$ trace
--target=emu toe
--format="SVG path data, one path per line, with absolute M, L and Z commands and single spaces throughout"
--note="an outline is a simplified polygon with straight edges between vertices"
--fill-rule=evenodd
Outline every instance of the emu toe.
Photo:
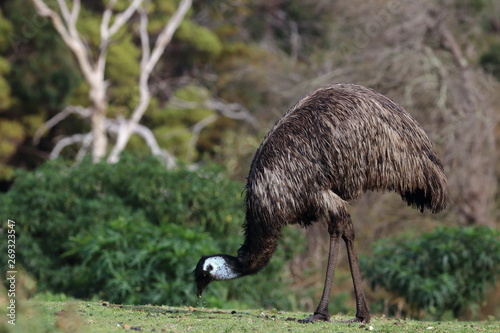
M 367 317 L 363 317 L 365 318 L 360 317 L 356 317 L 349 320 L 343 321 L 336 321 L 339 323 L 348 323 L 346 324 L 355 323 L 361 323 L 366 324 L 370 322 L 370 318 L 369 316 Z
M 325 321 L 329 322 L 330 320 L 330 316 L 327 314 L 323 314 L 315 312 L 314 314 L 309 317 L 304 319 L 298 320 L 299 323 L 313 323 L 317 321 Z

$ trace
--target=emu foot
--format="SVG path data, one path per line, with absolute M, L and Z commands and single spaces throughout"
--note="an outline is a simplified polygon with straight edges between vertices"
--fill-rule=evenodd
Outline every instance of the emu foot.
M 356 317 L 349 320 L 343 321 L 336 321 L 339 323 L 344 323 L 348 324 L 353 323 L 362 323 L 366 324 L 370 322 L 370 318 L 369 316 L 367 317 L 361 318 L 363 317 L 357 317 L 356 315 Z
M 319 321 L 325 321 L 329 322 L 330 320 L 330 316 L 327 314 L 323 314 L 315 312 L 315 313 L 307 318 L 299 320 L 297 321 L 300 323 L 313 323 Z

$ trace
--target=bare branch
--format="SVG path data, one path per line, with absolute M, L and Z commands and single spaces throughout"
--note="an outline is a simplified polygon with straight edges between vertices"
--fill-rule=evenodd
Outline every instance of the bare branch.
M 85 134 L 77 134 L 67 137 L 65 137 L 58 141 L 49 156 L 50 159 L 54 159 L 58 157 L 64 148 L 73 144 L 81 143 L 81 146 L 77 154 L 76 159 L 77 163 L 83 159 L 87 153 L 93 141 L 93 133 L 91 132 Z M 176 164 L 176 160 L 174 156 L 164 149 L 161 149 L 152 131 L 145 126 L 139 124 L 134 127 L 134 133 L 142 137 L 153 155 L 161 157 L 165 162 L 167 167 L 172 169 Z M 77 106 L 72 106 L 67 108 L 52 118 L 42 127 L 36 132 L 38 133 L 43 128 L 47 129 L 52 127 L 71 114 L 78 114 L 85 118 L 90 117 L 90 110 Z M 107 131 L 118 134 L 122 127 L 120 125 L 120 121 L 105 119 L 105 122 Z M 40 136 L 38 135 L 38 141 Z
M 171 40 L 175 32 L 184 18 L 192 4 L 192 0 L 182 0 L 177 10 L 171 18 L 160 34 L 157 39 L 150 58 L 148 63 L 145 69 L 149 75 L 163 53 L 166 47 Z
M 80 11 L 81 3 L 80 5 L 80 0 L 74 0 L 73 6 L 71 14 L 71 21 L 76 23 Z
M 100 51 L 99 56 L 97 62 L 97 66 L 98 72 L 103 72 L 105 66 L 107 51 L 108 46 L 113 35 L 117 33 L 120 28 L 125 24 L 138 9 L 143 1 L 144 0 L 134 0 L 129 6 L 126 10 L 116 16 L 114 21 L 110 28 L 110 23 L 112 15 L 112 10 L 117 1 L 118 0 L 112 0 L 108 5 L 104 11 L 100 26 L 101 41 L 100 46 Z
M 148 127 L 138 124 L 135 127 L 134 132 L 143 138 L 150 149 L 153 155 L 162 157 L 165 161 L 168 168 L 173 168 L 176 164 L 176 158 L 165 150 L 160 148 L 154 135 L 152 131 Z
M 145 36 L 147 33 L 147 17 L 144 11 L 138 10 L 141 17 L 140 31 L 141 33 L 141 43 L 143 54 L 141 61 L 141 72 L 139 80 L 139 87 L 140 93 L 139 102 L 132 113 L 132 115 L 128 121 L 121 124 L 122 128 L 118 134 L 117 140 L 108 158 L 108 163 L 115 163 L 119 160 L 119 155 L 125 148 L 131 135 L 136 129 L 137 125 L 142 117 L 148 106 L 151 98 L 150 89 L 148 85 L 148 81 L 151 73 L 172 37 L 174 33 L 187 13 L 192 4 L 192 0 L 182 0 L 177 10 L 166 25 L 157 38 L 153 51 L 149 54 L 149 39 Z
M 62 16 L 68 26 L 68 30 L 69 28 L 69 22 L 71 22 L 71 15 L 67 6 L 66 1 L 62 0 L 57 0 L 58 5 L 60 9 Z
M 232 119 L 243 120 L 247 122 L 257 129 L 260 128 L 258 120 L 248 111 L 245 107 L 238 103 L 226 103 L 213 99 L 209 99 L 204 105 L 209 108 L 215 110 L 219 112 L 224 116 Z
M 238 103 L 226 103 L 219 100 L 214 99 L 210 99 L 206 101 L 202 102 L 192 102 L 183 100 L 173 97 L 170 102 L 175 106 L 188 109 L 205 108 L 213 110 L 219 112 L 222 116 L 233 119 L 246 121 L 256 129 L 260 129 L 260 125 L 258 121 L 245 107 Z
M 80 0 L 73 0 L 73 6 L 71 12 L 69 10 L 67 6 L 66 1 L 62 0 L 57 0 L 62 16 L 66 23 L 67 28 L 69 33 L 72 38 L 81 42 L 79 33 L 76 28 L 76 24 L 78 17 L 80 9 Z
M 444 40 L 445 41 L 445 45 L 447 45 L 454 57 L 460 68 L 466 68 L 468 64 L 466 59 L 463 55 L 462 51 L 456 40 L 452 34 L 447 27 L 445 23 L 441 23 L 440 25 L 439 23 L 439 31 L 441 36 Z
M 141 15 L 141 39 L 142 37 L 141 43 L 143 50 L 143 57 L 141 60 L 141 74 L 139 83 L 141 96 L 139 104 L 135 109 L 130 120 L 132 124 L 139 122 L 149 104 L 150 96 L 148 82 L 151 72 L 156 65 L 160 57 L 163 53 L 166 47 L 171 40 L 174 33 L 187 13 L 192 4 L 192 0 L 182 0 L 177 10 L 166 25 L 157 38 L 152 53 L 149 52 L 149 44 L 144 33 L 147 33 L 147 17 L 143 11 Z
M 118 0 L 113 0 L 111 1 L 110 1 L 106 7 L 106 8 L 103 13 L 103 16 L 101 22 L 100 28 L 101 40 L 101 45 L 103 41 L 103 40 L 107 40 L 108 38 L 109 33 L 108 33 L 110 21 L 112 14 L 112 10 L 117 1 Z
M 440 78 L 439 86 L 440 86 L 439 98 L 437 100 L 436 104 L 442 112 L 445 112 L 447 99 L 448 99 L 448 84 L 443 78 L 447 77 L 447 71 L 445 67 L 433 51 L 431 47 L 424 47 L 424 52 L 427 56 L 431 63 L 439 74 Z
M 80 143 L 83 142 L 88 139 L 89 136 L 92 136 L 92 133 L 89 133 L 85 134 L 75 134 L 71 136 L 63 138 L 64 139 L 59 140 L 55 146 L 50 154 L 49 158 L 54 159 L 58 157 L 63 149 L 68 146 L 76 143 Z
M 92 133 L 88 133 L 91 135 L 87 135 L 87 137 L 83 140 L 80 148 L 77 154 L 76 159 L 76 163 L 77 163 L 81 162 L 89 150 L 93 141 L 93 135 Z
M 206 127 L 215 121 L 218 117 L 218 115 L 214 114 L 211 115 L 203 119 L 194 125 L 192 129 L 192 135 L 189 141 L 189 150 L 187 154 L 187 158 L 188 160 L 192 160 L 194 153 L 194 149 L 197 142 L 199 138 L 201 131 Z
M 33 142 L 36 146 L 39 142 L 41 137 L 44 133 L 50 129 L 55 126 L 70 115 L 75 114 L 79 115 L 84 118 L 89 118 L 91 115 L 91 111 L 87 108 L 80 106 L 68 106 L 60 112 L 46 122 L 40 127 L 36 131 L 33 138 Z
M 161 149 L 152 131 L 148 127 L 138 124 L 134 128 L 134 133 L 142 137 L 153 155 L 161 157 L 165 162 L 167 167 L 170 168 L 175 167 L 177 163 L 175 157 L 164 149 Z M 107 121 L 107 127 L 109 131 L 118 134 L 119 137 L 121 132 L 124 128 L 120 122 L 126 121 L 122 119 L 118 121 Z
M 45 17 L 49 17 L 53 23 L 54 27 L 62 37 L 65 43 L 74 53 L 77 59 L 83 74 L 91 86 L 95 81 L 95 73 L 88 54 L 89 53 L 87 48 L 81 39 L 76 28 L 76 17 L 72 21 L 72 16 L 67 7 L 65 1 L 61 0 L 58 0 L 59 7 L 67 24 L 67 28 L 63 23 L 60 15 L 48 7 L 43 0 L 32 0 L 33 3 L 39 15 Z M 73 14 L 77 16 L 79 9 L 79 1 L 75 1 Z
M 148 22 L 148 17 L 146 11 L 141 7 L 138 11 L 140 18 L 140 24 L 139 31 L 142 51 L 141 60 L 140 66 L 141 70 L 144 70 L 150 57 L 149 35 L 147 30 Z
M 65 25 L 63 23 L 60 16 L 54 11 L 47 6 L 43 0 L 32 0 L 33 3 L 39 15 L 43 17 L 48 17 L 52 20 L 54 27 L 58 32 L 68 46 L 72 47 L 71 45 L 73 42 L 70 37 L 69 32 Z
M 107 39 L 114 35 L 130 18 L 133 14 L 139 7 L 143 1 L 144 0 L 134 0 L 127 9 L 123 12 L 117 15 L 111 27 L 109 28 L 107 36 L 101 36 L 106 38 Z

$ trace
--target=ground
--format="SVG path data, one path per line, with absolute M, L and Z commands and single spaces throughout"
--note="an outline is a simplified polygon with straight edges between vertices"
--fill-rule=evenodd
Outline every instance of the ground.
M 381 332 L 492 332 L 500 332 L 500 321 L 470 322 L 435 322 L 395 319 L 375 316 L 370 324 L 342 324 L 335 321 L 350 319 L 351 315 L 332 316 L 331 321 L 311 324 L 300 324 L 296 320 L 308 317 L 308 313 L 286 312 L 274 310 L 224 310 L 188 307 L 176 307 L 143 305 L 139 306 L 110 304 L 106 302 L 85 302 L 81 301 L 57 302 L 23 301 L 17 309 L 15 327 L 4 320 L 0 321 L 0 332 L 93 332 L 108 332 L 131 331 L 158 332 L 285 332 L 360 332 L 364 331 Z

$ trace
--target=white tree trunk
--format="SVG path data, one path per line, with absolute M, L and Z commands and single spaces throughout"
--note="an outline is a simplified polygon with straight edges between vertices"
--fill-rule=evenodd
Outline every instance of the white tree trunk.
M 157 37 L 154 47 L 150 49 L 149 38 L 147 30 L 148 18 L 146 10 L 142 7 L 144 0 L 131 0 L 129 5 L 123 12 L 116 14 L 112 21 L 113 9 L 118 0 L 110 0 L 104 10 L 100 26 L 101 43 L 99 47 L 97 60 L 93 60 L 92 54 L 78 32 L 76 24 L 80 13 L 80 0 L 74 0 L 70 11 L 66 0 L 57 0 L 59 12 L 55 11 L 48 6 L 44 0 L 32 0 L 39 15 L 50 18 L 55 28 L 61 36 L 66 44 L 73 52 L 90 89 L 89 97 L 92 103 L 91 109 L 92 145 L 93 162 L 97 162 L 105 157 L 108 145 L 107 132 L 108 131 L 106 113 L 108 108 L 106 91 L 107 85 L 104 74 L 108 47 L 112 38 L 130 19 L 136 11 L 140 16 L 140 34 L 142 53 L 140 68 L 141 72 L 139 80 L 140 98 L 138 104 L 135 108 L 130 119 L 123 119 L 120 123 L 119 129 L 113 128 L 114 131 L 118 133 L 116 142 L 108 158 L 108 162 L 118 162 L 120 153 L 124 150 L 130 138 L 133 133 L 145 133 L 143 128 L 137 127 L 150 102 L 151 97 L 148 82 L 150 75 L 183 19 L 192 5 L 192 0 L 181 0 L 179 6 L 174 14 Z M 147 136 L 147 142 L 154 154 L 159 154 L 165 158 L 168 165 L 172 165 L 172 157 L 167 153 L 156 147 L 156 142 L 152 143 L 151 137 Z M 74 136 L 69 142 L 79 141 L 80 136 Z
M 148 81 L 152 71 L 158 62 L 166 47 L 170 42 L 175 32 L 190 8 L 192 4 L 192 0 L 182 0 L 177 10 L 158 36 L 155 43 L 153 50 L 150 50 L 147 28 L 148 20 L 147 13 L 141 8 L 137 10 L 140 15 L 140 32 L 142 51 L 142 55 L 140 67 L 141 71 L 139 81 L 140 95 L 140 99 L 138 104 L 134 110 L 130 119 L 123 122 L 119 132 L 117 140 L 108 158 L 108 163 L 116 163 L 119 159 L 120 154 L 125 148 L 131 136 L 134 132 L 136 127 L 150 103 L 151 96 Z
M 51 9 L 43 0 L 32 0 L 33 3 L 39 15 L 50 18 L 54 26 L 66 44 L 73 52 L 77 60 L 83 75 L 89 85 L 89 98 L 92 104 L 91 109 L 91 122 L 93 142 L 92 151 L 93 162 L 98 162 L 106 155 L 107 147 L 106 125 L 105 124 L 107 108 L 106 93 L 107 86 L 104 78 L 106 46 L 102 48 L 99 58 L 96 62 L 92 60 L 87 44 L 84 43 L 77 29 L 76 25 L 80 10 L 80 0 L 73 1 L 73 5 L 70 11 L 65 1 L 61 0 L 57 0 L 61 15 Z
M 106 154 L 107 150 L 108 138 L 107 140 L 106 117 L 107 106 L 104 101 L 100 101 L 97 105 L 95 102 L 92 108 L 91 124 L 93 141 L 92 148 L 92 158 L 94 163 L 99 162 Z

